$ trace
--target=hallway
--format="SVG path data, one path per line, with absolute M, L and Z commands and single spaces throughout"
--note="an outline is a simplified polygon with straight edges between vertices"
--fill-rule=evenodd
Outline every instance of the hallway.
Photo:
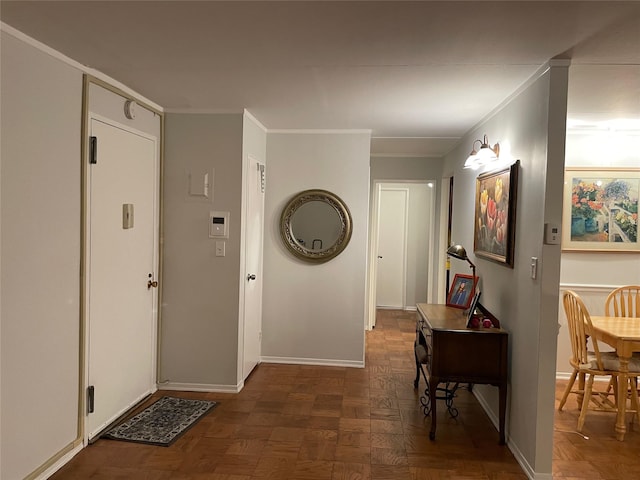
M 58 480 L 74 479 L 217 480 L 299 479 L 322 480 L 424 480 L 458 478 L 519 480 L 526 478 L 507 446 L 498 446 L 498 433 L 474 397 L 461 388 L 454 404 L 460 411 L 457 419 L 450 419 L 445 409 L 440 407 L 436 442 L 428 440 L 429 419 L 424 417 L 420 408 L 419 395 L 413 388 L 415 369 L 413 351 L 415 312 L 380 310 L 377 314 L 377 327 L 366 334 L 366 367 L 362 369 L 294 365 L 260 364 L 248 379 L 240 394 L 156 392 L 154 398 L 167 395 L 216 400 L 220 404 L 169 448 L 101 439 L 86 448 L 51 478 Z

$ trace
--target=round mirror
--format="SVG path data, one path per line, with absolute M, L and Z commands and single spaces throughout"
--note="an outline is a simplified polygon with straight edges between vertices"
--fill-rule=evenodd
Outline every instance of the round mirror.
M 297 257 L 307 261 L 318 263 L 324 262 L 338 255 L 346 246 L 350 240 L 352 229 L 351 215 L 347 207 L 339 197 L 325 190 L 306 190 L 293 197 L 287 204 L 283 210 L 280 221 L 281 236 L 287 249 Z

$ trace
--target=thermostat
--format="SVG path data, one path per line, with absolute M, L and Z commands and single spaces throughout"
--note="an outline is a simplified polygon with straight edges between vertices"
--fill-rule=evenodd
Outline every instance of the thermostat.
M 544 239 L 544 243 L 548 245 L 553 245 L 560 244 L 560 228 L 558 224 L 552 223 L 545 223 Z
M 228 238 L 229 212 L 221 212 L 211 211 L 209 215 L 209 238 Z

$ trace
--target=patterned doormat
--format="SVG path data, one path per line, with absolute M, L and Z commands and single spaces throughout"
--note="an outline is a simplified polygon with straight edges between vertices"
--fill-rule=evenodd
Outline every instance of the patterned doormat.
M 163 446 L 169 446 L 213 408 L 218 404 L 214 401 L 196 400 L 164 396 L 141 412 L 123 422 L 106 432 L 103 436 L 105 438 Z

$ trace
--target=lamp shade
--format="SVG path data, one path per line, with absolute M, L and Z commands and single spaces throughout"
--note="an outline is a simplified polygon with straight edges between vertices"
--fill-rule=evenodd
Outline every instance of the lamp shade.
M 458 259 L 464 260 L 468 260 L 468 257 L 465 248 L 461 245 L 453 245 L 449 247 L 447 251 L 447 255 L 451 256 Z
M 499 145 L 497 142 L 493 148 L 489 145 L 487 135 L 484 135 L 483 140 L 475 140 L 473 143 L 472 150 L 463 167 L 466 169 L 470 168 L 475 170 L 482 166 L 489 164 L 497 160 L 499 156 Z M 479 149 L 476 149 L 476 143 L 480 144 Z
M 496 154 L 487 144 L 483 144 L 477 154 L 477 161 L 483 164 L 487 163 L 498 158 Z
M 466 169 L 469 168 L 476 169 L 480 166 L 477 162 L 477 153 L 472 152 L 465 162 L 464 167 L 462 167 Z

